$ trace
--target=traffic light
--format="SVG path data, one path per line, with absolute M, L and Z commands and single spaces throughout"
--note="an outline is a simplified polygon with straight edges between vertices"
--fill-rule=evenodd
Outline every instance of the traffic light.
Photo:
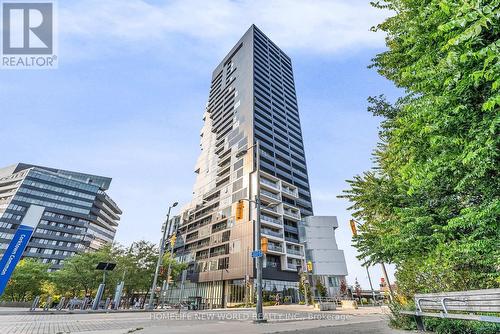
M 307 264 L 307 270 L 308 272 L 312 272 L 313 270 L 313 265 L 312 261 L 308 261 Z
M 244 201 L 243 200 L 239 200 L 236 207 L 236 220 L 242 220 L 243 218 L 244 205 Z
M 170 244 L 172 248 L 175 244 L 176 240 L 176 235 L 174 235 L 176 234 L 172 235 L 170 239 Z
M 261 250 L 263 253 L 267 253 L 268 249 L 268 239 L 265 237 L 261 237 Z
M 171 275 L 169 275 L 167 280 L 169 284 L 173 284 L 173 279 Z
M 160 266 L 160 274 L 159 272 L 160 276 L 163 276 L 164 272 L 164 267 L 162 266 Z
M 354 219 L 351 219 L 350 221 L 350 225 L 352 232 L 353 236 L 357 236 L 357 230 L 356 223 Z

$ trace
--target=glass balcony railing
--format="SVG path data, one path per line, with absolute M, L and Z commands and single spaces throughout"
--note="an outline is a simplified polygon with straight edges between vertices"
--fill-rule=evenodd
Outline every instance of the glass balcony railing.
M 282 190 L 285 193 L 287 193 L 293 196 L 297 197 L 298 195 L 297 196 L 297 192 L 296 190 L 292 190 L 288 188 L 283 187 Z
M 287 263 L 287 268 L 293 270 L 297 270 L 300 265 L 299 264 Z
M 284 225 L 286 231 L 292 232 L 294 233 L 298 233 L 298 228 L 294 226 L 288 225 Z
M 261 215 L 261 221 L 269 222 L 272 223 L 276 224 L 283 225 L 283 224 L 280 220 L 273 218 L 267 216 Z
M 265 205 L 261 207 L 261 209 L 270 211 L 278 213 L 278 211 L 277 207 L 273 207 L 265 206 Z
M 261 190 L 260 192 L 262 196 L 263 195 L 279 200 L 279 195 L 275 194 L 265 190 Z
M 280 232 L 273 231 L 268 229 L 261 229 L 261 233 L 264 234 L 268 235 L 282 238 L 283 236 L 284 235 Z
M 298 213 L 293 212 L 289 210 L 285 210 L 282 212 L 286 215 L 293 217 L 297 219 L 300 219 L 300 214 Z
M 274 182 L 263 178 L 261 178 L 261 183 L 267 185 L 268 185 L 274 188 L 279 189 L 278 185 Z
M 303 254 L 304 253 L 300 250 L 289 248 L 287 248 L 287 253 L 290 254 L 302 256 Z
M 274 251 L 277 252 L 283 252 L 283 247 L 278 245 L 276 245 L 269 243 L 268 246 L 268 250 Z

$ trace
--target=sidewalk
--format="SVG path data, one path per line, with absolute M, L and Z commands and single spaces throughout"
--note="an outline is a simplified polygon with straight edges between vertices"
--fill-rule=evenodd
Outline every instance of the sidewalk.
M 102 310 L 104 309 L 96 310 L 78 310 L 80 309 L 70 310 L 65 309 L 61 310 L 52 309 L 45 311 L 40 308 L 34 311 L 29 311 L 29 308 L 0 307 L 0 316 L 5 315 L 25 315 L 29 314 L 38 315 L 63 314 L 111 314 L 116 313 L 167 312 L 177 312 L 177 309 L 155 309 L 151 310 L 147 309 L 138 309 Z M 297 312 L 301 313 L 305 312 L 310 313 L 327 313 L 350 314 L 356 315 L 361 314 L 388 314 L 389 310 L 386 306 L 366 307 L 355 309 L 340 309 L 329 311 L 320 311 L 312 306 L 289 304 L 291 305 L 268 306 L 264 307 L 264 311 L 272 312 L 272 311 L 277 310 L 283 312 Z M 199 310 L 195 312 L 224 312 L 251 311 L 256 309 L 254 308 L 228 308 L 224 309 Z M 184 309 L 180 312 L 186 312 Z
M 235 333 L 241 334 L 252 333 L 271 333 L 287 331 L 298 331 L 306 333 L 329 333 L 328 329 L 317 331 L 320 327 L 342 326 L 350 324 L 362 324 L 358 333 L 369 332 L 373 326 L 379 326 L 382 330 L 375 333 L 400 333 L 388 329 L 387 325 L 388 321 L 387 310 L 381 307 L 330 311 L 319 311 L 311 307 L 299 305 L 283 305 L 264 308 L 264 317 L 269 321 L 264 324 L 254 324 L 255 309 L 225 309 L 198 311 L 156 310 L 152 312 L 146 310 L 114 311 L 115 312 L 94 311 L 69 314 L 65 312 L 56 312 L 50 313 L 21 311 L 14 309 L 4 309 L 0 314 L 0 334 L 38 334 L 77 333 L 124 334 L 128 333 L 149 334 L 157 334 L 164 333 L 167 328 L 169 333 L 200 333 L 208 334 Z

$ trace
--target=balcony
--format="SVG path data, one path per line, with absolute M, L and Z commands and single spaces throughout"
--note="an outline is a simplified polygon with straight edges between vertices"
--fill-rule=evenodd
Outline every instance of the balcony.
M 283 234 L 281 232 L 277 232 L 272 230 L 263 228 L 262 230 L 261 228 L 261 233 L 264 234 L 271 236 L 277 237 L 279 238 L 283 238 Z
M 294 255 L 303 256 L 303 252 L 300 250 L 295 249 L 291 248 L 287 248 L 287 253 L 290 254 Z
M 214 257 L 227 254 L 229 253 L 225 250 L 221 250 L 223 251 L 217 251 L 210 254 L 210 257 Z
M 276 252 L 283 253 L 283 247 L 279 245 L 274 245 L 276 244 L 269 243 L 268 246 L 268 250 L 271 251 Z
M 270 216 L 261 215 L 261 222 L 266 222 L 275 224 L 279 225 L 283 225 L 283 223 L 279 220 L 274 218 L 268 217 Z
M 260 179 L 260 180 L 262 184 L 269 186 L 275 189 L 279 189 L 279 187 L 277 183 L 263 178 Z
M 295 238 L 291 237 L 285 237 L 285 240 L 291 242 L 295 243 L 299 243 L 299 240 Z
M 300 266 L 300 264 L 287 263 L 287 269 L 297 271 L 297 270 Z
M 286 231 L 288 231 L 294 233 L 298 233 L 298 228 L 294 226 L 288 225 L 285 224 L 284 226 Z
M 296 219 L 300 220 L 300 213 L 291 211 L 291 210 L 284 209 L 283 212 L 283 214 L 293 218 Z
M 261 195 L 269 197 L 275 199 L 279 201 L 280 199 L 279 195 L 272 193 L 266 190 L 261 190 L 260 193 Z
M 286 187 L 282 187 L 282 192 L 290 195 L 294 197 L 298 197 L 298 192 L 296 190 L 292 190 Z

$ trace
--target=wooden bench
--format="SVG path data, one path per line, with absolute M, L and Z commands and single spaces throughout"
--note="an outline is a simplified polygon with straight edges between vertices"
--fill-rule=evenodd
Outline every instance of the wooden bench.
M 434 317 L 451 319 L 470 320 L 485 322 L 500 323 L 500 317 L 496 315 L 485 315 L 481 313 L 500 313 L 500 289 L 487 289 L 483 290 L 476 290 L 440 293 L 420 294 L 415 294 L 416 311 L 401 311 L 400 313 L 414 316 L 418 330 L 425 331 L 422 317 Z

